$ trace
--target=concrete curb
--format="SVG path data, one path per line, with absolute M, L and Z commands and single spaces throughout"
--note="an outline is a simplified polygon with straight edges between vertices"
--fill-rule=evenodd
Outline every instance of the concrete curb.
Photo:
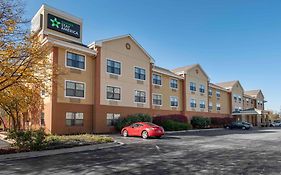
M 7 161 L 24 159 L 40 157 L 55 155 L 70 153 L 81 152 L 88 151 L 92 151 L 97 150 L 110 148 L 117 147 L 124 145 L 124 143 L 115 141 L 112 143 L 99 144 L 93 145 L 81 146 L 70 148 L 66 148 L 50 150 L 38 151 L 28 152 L 16 153 L 0 155 L 0 162 Z
M 200 129 L 188 130 L 174 131 L 165 131 L 165 133 L 169 134 L 178 133 L 193 132 L 204 132 L 213 131 L 217 131 L 224 130 L 224 128 L 214 128 L 210 129 Z

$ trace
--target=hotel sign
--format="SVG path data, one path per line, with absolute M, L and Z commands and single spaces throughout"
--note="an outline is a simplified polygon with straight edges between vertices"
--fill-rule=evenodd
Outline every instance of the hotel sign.
M 69 21 L 53 15 L 52 14 L 48 14 L 47 19 L 47 28 L 63 33 L 77 38 L 80 38 L 80 25 Z

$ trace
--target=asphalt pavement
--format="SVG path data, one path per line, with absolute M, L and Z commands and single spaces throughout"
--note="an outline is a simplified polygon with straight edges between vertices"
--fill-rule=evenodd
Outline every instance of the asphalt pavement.
M 111 135 L 118 141 L 125 143 L 123 146 L 99 150 L 49 156 L 12 161 L 0 162 L 0 174 L 98 174 L 162 174 L 204 174 L 209 175 L 230 174 L 272 174 L 276 175 L 281 173 L 281 129 L 277 128 L 268 128 L 266 129 L 257 129 L 248 131 L 228 130 L 209 131 L 199 132 L 188 132 L 169 134 L 161 139 L 144 139 L 132 137 L 124 138 L 118 135 Z

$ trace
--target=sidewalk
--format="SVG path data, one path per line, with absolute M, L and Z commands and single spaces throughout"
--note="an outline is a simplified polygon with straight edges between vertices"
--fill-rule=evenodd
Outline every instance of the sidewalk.
M 111 143 L 99 144 L 93 145 L 81 146 L 70 148 L 66 148 L 50 150 L 38 151 L 27 152 L 17 153 L 8 154 L 0 155 L 0 162 L 7 161 L 23 159 L 40 157 L 47 156 L 62 154 L 79 152 L 90 151 L 98 150 L 103 149 L 109 148 L 118 147 L 123 145 L 123 143 L 114 141 L 116 142 Z

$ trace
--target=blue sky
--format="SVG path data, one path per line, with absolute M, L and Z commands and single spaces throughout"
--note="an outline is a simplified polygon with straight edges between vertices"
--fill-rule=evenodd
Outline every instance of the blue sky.
M 236 80 L 240 81 L 245 90 L 258 89 L 262 89 L 268 103 L 266 104 L 266 108 L 280 111 L 281 98 L 281 1 L 276 0 L 257 0 L 253 1 L 241 0 L 179 0 L 175 1 L 169 0 L 141 0 L 137 1 L 127 0 L 122 0 L 118 1 L 114 0 L 81 0 L 77 1 L 73 0 L 25 0 L 26 4 L 26 16 L 31 18 L 40 7 L 42 3 L 44 3 L 70 13 L 83 19 L 83 40 L 84 44 L 88 44 L 96 40 L 130 33 L 155 59 L 157 65 L 171 69 L 177 67 L 197 63 L 201 64 L 214 83 L 223 81 Z

